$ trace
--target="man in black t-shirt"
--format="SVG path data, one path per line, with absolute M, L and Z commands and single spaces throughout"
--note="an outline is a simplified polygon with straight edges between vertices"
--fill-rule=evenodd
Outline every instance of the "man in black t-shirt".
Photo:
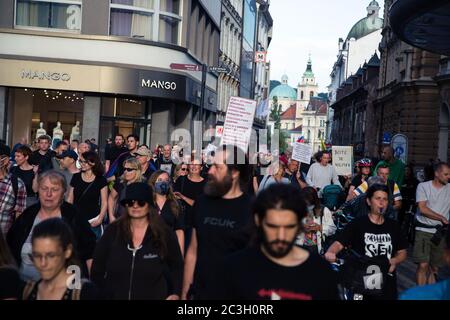
M 298 188 L 285 184 L 273 184 L 259 193 L 253 206 L 252 210 L 257 227 L 257 240 L 254 246 L 229 256 L 223 264 L 215 278 L 218 282 L 211 284 L 214 291 L 213 298 L 218 299 L 249 300 L 279 300 L 283 299 L 296 300 L 338 300 L 337 279 L 329 264 L 317 254 L 294 245 L 298 235 L 302 228 L 301 220 L 307 215 L 307 208 Z
M 124 153 L 128 151 L 128 150 L 124 145 L 125 140 L 123 135 L 119 133 L 115 137 L 114 145 L 107 149 L 105 147 L 105 171 L 108 172 L 110 168 L 110 167 L 119 156 Z
M 209 178 L 204 189 L 205 194 L 199 197 L 195 202 L 193 210 L 193 216 L 194 223 L 191 240 L 185 259 L 185 269 L 182 296 L 185 299 L 192 294 L 194 298 L 200 300 L 210 298 L 210 284 L 214 281 L 215 271 L 227 255 L 245 248 L 250 242 L 250 227 L 252 223 L 252 218 L 250 212 L 250 198 L 244 191 L 250 178 L 250 166 L 247 157 L 242 150 L 234 146 L 223 146 L 216 151 L 214 161 L 209 171 Z
M 49 170 L 53 169 L 52 159 L 56 154 L 54 151 L 50 150 L 51 141 L 51 137 L 47 135 L 43 135 L 38 137 L 38 141 L 39 149 L 33 152 L 30 158 L 29 163 L 34 166 L 39 166 L 38 172 L 39 174 Z

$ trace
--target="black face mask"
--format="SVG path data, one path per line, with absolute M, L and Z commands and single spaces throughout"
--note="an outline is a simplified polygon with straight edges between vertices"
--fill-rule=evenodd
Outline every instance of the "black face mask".
M 162 195 L 165 195 L 169 194 L 170 188 L 170 183 L 165 181 L 160 181 L 155 183 L 155 192 Z

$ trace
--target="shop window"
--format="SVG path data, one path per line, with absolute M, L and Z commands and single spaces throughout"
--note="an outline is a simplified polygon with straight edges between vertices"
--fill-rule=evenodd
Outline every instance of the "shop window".
M 41 0 L 37 1 L 29 0 L 16 0 L 16 6 L 15 27 L 22 27 L 42 29 L 53 29 L 79 33 L 81 29 L 82 13 L 82 8 L 81 1 L 72 0 L 74 1 Z
M 115 98 L 103 97 L 101 105 L 101 115 L 107 117 L 122 117 L 140 119 L 145 119 L 145 101 L 127 98 Z

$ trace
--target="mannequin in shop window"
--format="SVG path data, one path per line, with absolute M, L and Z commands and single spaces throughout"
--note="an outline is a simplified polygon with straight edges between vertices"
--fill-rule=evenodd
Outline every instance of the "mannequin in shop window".
M 81 140 L 80 129 L 80 121 L 76 121 L 76 123 L 72 130 L 70 137 L 70 141 L 74 141 L 75 140 L 79 141 Z
M 52 149 L 55 149 L 57 143 L 61 141 L 62 141 L 63 137 L 63 132 L 61 128 L 61 124 L 58 120 L 57 125 L 53 130 L 52 147 Z
M 36 138 L 37 140 L 40 136 L 45 135 L 47 134 L 46 130 L 43 127 L 43 122 L 40 122 L 40 127 L 41 128 L 37 129 L 36 134 Z

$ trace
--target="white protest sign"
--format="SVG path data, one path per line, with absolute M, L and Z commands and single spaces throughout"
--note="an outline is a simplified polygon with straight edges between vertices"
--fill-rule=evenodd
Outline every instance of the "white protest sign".
M 332 146 L 332 162 L 336 169 L 338 175 L 351 175 L 353 170 L 353 146 Z
M 225 119 L 221 144 L 232 145 L 236 145 L 246 152 L 247 151 L 254 119 L 254 115 L 256 110 L 256 101 L 238 97 L 230 97 Z
M 296 141 L 293 147 L 292 159 L 303 163 L 310 164 L 312 153 L 312 147 L 311 145 L 297 142 Z

